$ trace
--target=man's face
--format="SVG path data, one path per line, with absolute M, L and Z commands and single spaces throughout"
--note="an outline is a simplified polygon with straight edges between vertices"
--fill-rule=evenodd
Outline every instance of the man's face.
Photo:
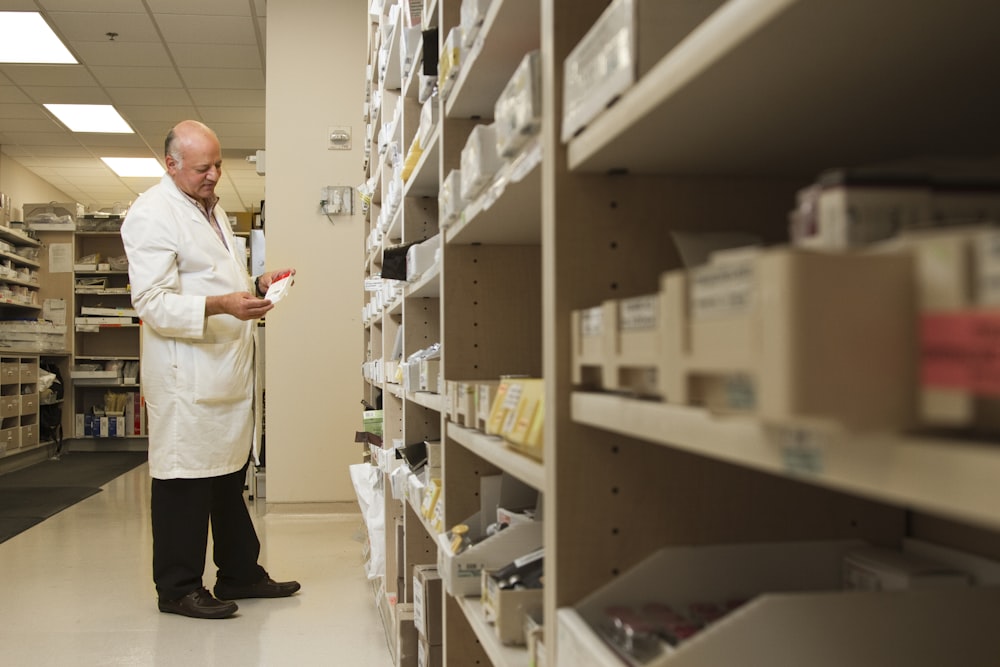
M 208 137 L 198 137 L 184 143 L 181 149 L 183 159 L 180 164 L 169 155 L 165 159 L 168 172 L 180 190 L 193 197 L 207 202 L 213 200 L 215 188 L 221 176 L 222 165 L 221 150 L 218 142 Z

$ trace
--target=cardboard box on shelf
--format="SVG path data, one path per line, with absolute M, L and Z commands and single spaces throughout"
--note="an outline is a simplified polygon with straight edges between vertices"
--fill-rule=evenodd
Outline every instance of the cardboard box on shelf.
M 525 630 L 527 617 L 541 614 L 544 602 L 544 590 L 540 588 L 534 589 L 502 589 L 490 571 L 484 570 L 482 574 L 482 594 L 483 612 L 487 622 L 492 623 L 499 641 L 505 645 L 526 645 L 527 641 Z
M 396 603 L 396 631 L 394 635 L 396 643 L 396 667 L 418 667 L 418 635 L 414 623 L 414 616 L 413 605 L 409 603 Z
M 836 421 L 850 428 L 901 428 L 913 423 L 915 332 L 912 260 L 904 254 L 835 254 L 784 247 L 765 249 L 740 249 L 715 253 L 707 265 L 665 273 L 660 284 L 665 337 L 661 394 L 670 404 L 703 405 L 712 411 L 753 414 L 765 421 L 783 425 Z
M 438 534 L 438 569 L 447 592 L 454 596 L 477 596 L 481 594 L 481 570 L 486 569 L 495 569 L 510 562 L 516 558 L 541 547 L 543 538 L 543 523 L 539 521 L 515 521 L 507 528 L 487 537 L 486 526 L 496 521 L 498 508 L 536 507 L 539 492 L 506 474 L 480 477 L 480 511 L 460 522 L 469 527 L 468 535 L 474 544 L 458 554 L 452 552 L 450 539 L 447 533 Z
M 423 641 L 430 645 L 440 645 L 442 641 L 443 618 L 442 613 L 443 592 L 442 581 L 435 565 L 419 564 L 413 566 L 413 602 L 415 626 Z

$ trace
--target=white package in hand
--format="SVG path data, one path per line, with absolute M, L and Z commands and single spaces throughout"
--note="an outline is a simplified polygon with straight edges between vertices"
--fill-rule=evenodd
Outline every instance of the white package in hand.
M 291 286 L 294 282 L 294 277 L 290 272 L 282 275 L 279 279 L 273 281 L 268 288 L 264 298 L 274 303 L 280 301 L 288 292 Z

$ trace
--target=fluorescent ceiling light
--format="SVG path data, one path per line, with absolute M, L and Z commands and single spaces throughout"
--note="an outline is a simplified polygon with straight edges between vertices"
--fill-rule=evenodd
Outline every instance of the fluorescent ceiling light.
M 77 61 L 40 15 L 36 12 L 0 12 L 0 33 L 3 37 L 0 41 L 0 62 L 14 63 L 77 64 Z
M 104 162 L 121 177 L 161 177 L 165 171 L 157 159 L 151 158 L 132 158 L 110 157 L 103 157 L 100 159 Z
M 60 104 L 44 104 L 45 108 L 55 115 L 64 125 L 74 132 L 103 133 L 121 133 L 130 134 L 134 133 L 132 129 L 120 115 L 112 105 Z

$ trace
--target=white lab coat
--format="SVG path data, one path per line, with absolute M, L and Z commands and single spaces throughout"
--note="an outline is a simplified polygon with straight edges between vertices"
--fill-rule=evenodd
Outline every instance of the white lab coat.
M 135 201 L 126 215 L 121 231 L 128 260 L 133 304 L 143 323 L 140 377 L 148 415 L 149 467 L 153 478 L 201 478 L 237 472 L 247 461 L 253 438 L 253 412 L 255 323 L 226 315 L 205 316 L 206 296 L 254 290 L 243 257 L 238 257 L 226 214 L 219 205 L 214 209 L 229 250 L 220 241 L 212 226 L 198 208 L 178 189 L 169 174 Z

